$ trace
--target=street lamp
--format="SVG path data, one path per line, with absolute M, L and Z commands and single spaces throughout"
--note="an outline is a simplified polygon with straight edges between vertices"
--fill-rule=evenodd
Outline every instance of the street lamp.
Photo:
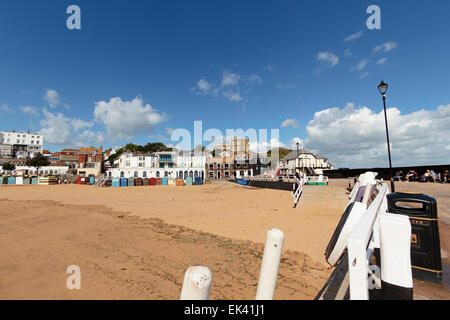
M 297 149 L 297 153 L 296 164 L 295 173 L 297 173 L 298 162 L 299 152 L 299 145 L 300 145 L 298 141 L 296 144 Z
M 392 163 L 391 159 L 390 146 L 389 135 L 387 118 L 386 105 L 386 93 L 388 88 L 388 84 L 383 81 L 380 81 L 382 82 L 378 85 L 378 89 L 383 98 L 384 109 L 385 123 L 386 130 L 387 144 L 388 151 L 389 165 L 389 172 L 391 184 L 391 192 L 394 193 L 395 191 L 392 169 Z

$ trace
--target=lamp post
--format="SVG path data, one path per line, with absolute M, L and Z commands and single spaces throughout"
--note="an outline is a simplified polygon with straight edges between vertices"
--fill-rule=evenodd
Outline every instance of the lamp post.
M 390 146 L 389 135 L 387 118 L 386 105 L 386 93 L 388 88 L 388 84 L 383 81 L 382 80 L 378 87 L 378 89 L 381 95 L 382 95 L 384 107 L 385 125 L 386 129 L 387 145 L 388 150 L 389 166 L 389 172 L 391 184 L 391 192 L 394 193 L 395 191 L 392 169 L 392 163 L 391 159 Z
M 300 145 L 298 141 L 296 144 L 297 149 L 297 153 L 296 164 L 295 173 L 297 173 L 298 162 L 297 158 L 298 160 L 299 154 L 299 145 Z

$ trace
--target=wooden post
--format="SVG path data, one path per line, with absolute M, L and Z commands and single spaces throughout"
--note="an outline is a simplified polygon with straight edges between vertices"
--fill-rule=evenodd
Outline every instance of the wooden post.
M 274 295 L 279 266 L 284 242 L 284 234 L 281 230 L 275 229 L 270 229 L 267 233 L 263 259 L 259 278 L 256 296 L 256 300 L 272 300 Z
M 208 267 L 204 266 L 190 266 L 186 271 L 182 288 L 180 300 L 208 300 L 210 292 L 212 281 L 212 274 Z

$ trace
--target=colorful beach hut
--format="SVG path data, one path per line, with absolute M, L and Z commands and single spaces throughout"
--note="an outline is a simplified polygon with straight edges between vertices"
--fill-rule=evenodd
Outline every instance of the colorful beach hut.
M 113 177 L 112 179 L 111 186 L 114 187 L 120 187 L 120 178 L 118 177 Z
M 127 178 L 120 178 L 120 187 L 126 187 L 128 185 L 128 181 Z
M 171 186 L 175 185 L 175 181 L 173 177 L 168 177 L 168 185 L 173 185 Z
M 166 186 L 168 185 L 168 178 L 167 177 L 163 177 L 162 180 L 161 185 Z
M 156 178 L 150 178 L 150 186 L 155 186 L 156 184 Z
M 135 186 L 143 186 L 143 179 L 141 178 L 136 178 L 135 181 Z
M 129 177 L 128 180 L 128 186 L 134 186 L 135 184 L 135 178 L 133 177 Z
M 156 185 L 162 185 L 162 178 L 156 178 Z
M 14 185 L 15 183 L 15 177 L 13 176 L 9 176 L 7 179 L 7 184 L 10 185 Z
M 192 186 L 192 184 L 193 178 L 191 177 L 187 177 L 186 180 L 186 185 L 191 186 Z
M 23 184 L 29 185 L 30 183 L 31 185 L 31 179 L 28 177 L 24 177 L 23 180 Z
M 144 178 L 143 181 L 143 186 L 149 186 L 150 184 L 150 179 L 148 178 Z
M 184 184 L 183 179 L 181 178 L 177 178 L 175 181 L 175 185 L 178 186 L 183 186 Z

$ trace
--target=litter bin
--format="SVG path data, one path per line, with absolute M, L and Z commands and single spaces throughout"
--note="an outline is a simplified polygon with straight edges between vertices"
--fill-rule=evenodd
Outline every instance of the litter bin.
M 396 214 L 400 214 L 409 216 L 412 230 L 411 235 L 411 261 L 413 277 L 422 280 L 438 283 L 442 283 L 442 267 L 440 247 L 440 241 L 438 225 L 438 219 L 437 204 L 435 199 L 429 196 L 421 194 L 397 193 L 387 195 L 388 207 L 388 212 Z

